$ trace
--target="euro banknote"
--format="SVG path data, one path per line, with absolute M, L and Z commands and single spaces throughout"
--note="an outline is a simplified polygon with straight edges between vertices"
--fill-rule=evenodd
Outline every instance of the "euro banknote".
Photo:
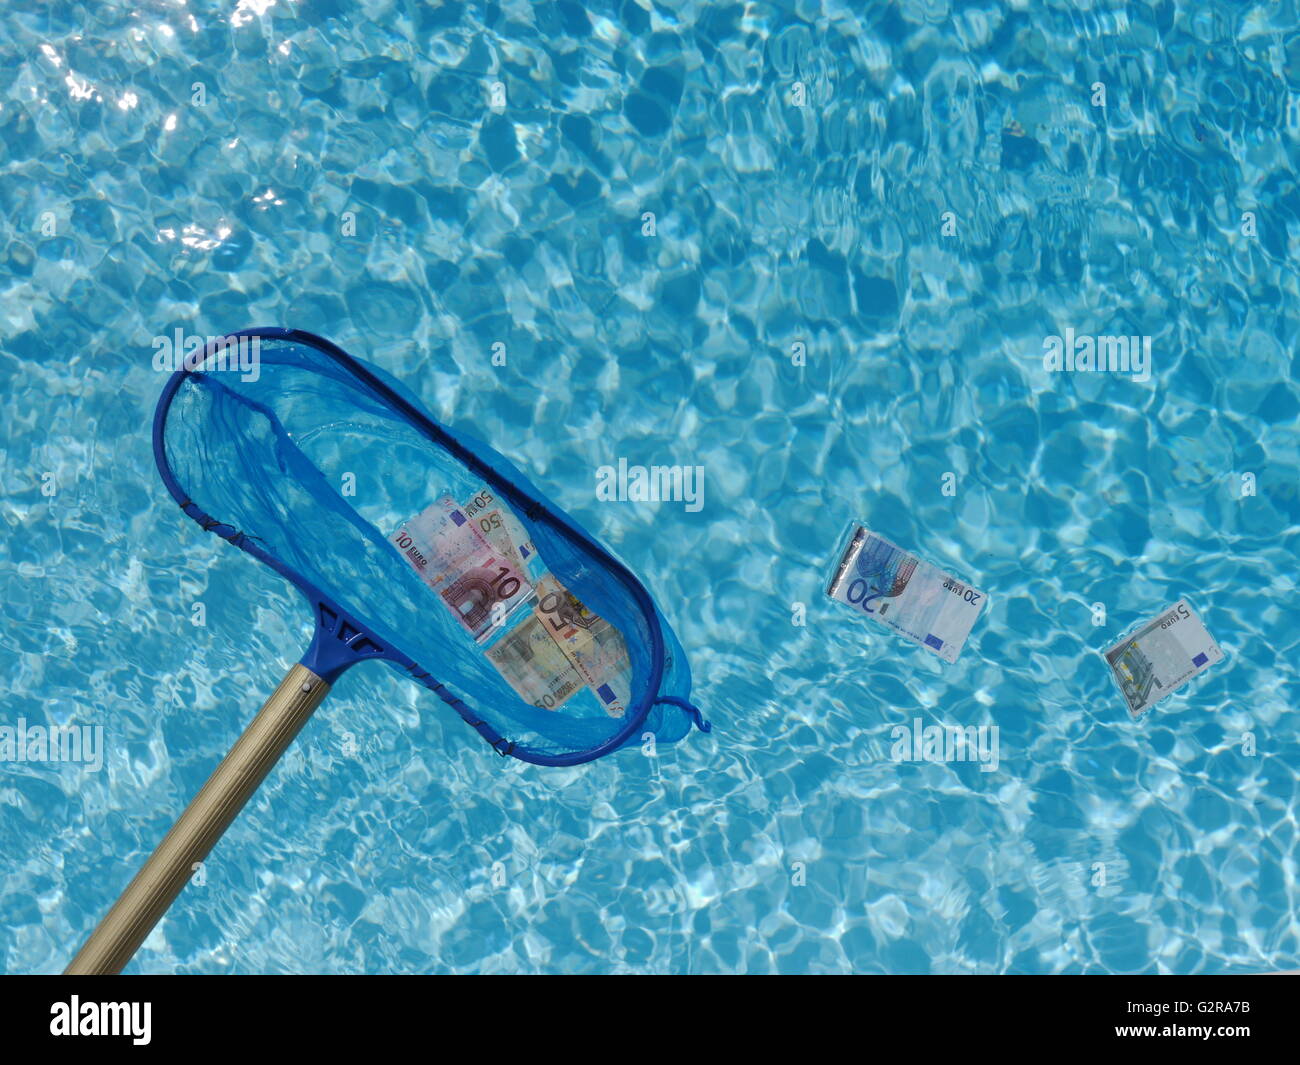
M 1186 599 L 1181 599 L 1154 619 L 1106 649 L 1103 654 L 1133 718 L 1138 718 L 1154 705 L 1197 675 L 1223 659 L 1224 655 Z
M 445 496 L 402 525 L 389 538 L 451 611 L 464 630 L 480 644 L 499 630 L 517 607 L 531 601 L 535 593 L 529 580 L 509 554 L 498 549 L 486 538 L 455 501 Z
M 625 641 L 615 626 L 590 611 L 546 569 L 522 524 L 489 487 L 483 486 L 462 506 L 445 496 L 397 530 L 390 538 L 476 641 L 486 646 L 487 657 L 521 698 L 535 706 L 557 709 L 586 686 L 606 714 L 621 718 L 631 697 L 631 665 Z M 516 609 L 532 604 L 529 619 L 515 625 Z
M 536 585 L 537 599 L 533 609 L 536 615 L 546 626 L 567 659 L 582 677 L 609 717 L 621 717 L 625 713 L 631 694 L 631 665 L 625 641 L 621 633 L 606 620 L 591 612 L 552 576 L 547 574 Z
M 476 491 L 464 507 L 465 515 L 472 521 L 478 530 L 497 550 L 534 583 L 544 570 L 535 548 L 525 529 L 508 507 L 499 500 L 494 490 L 486 485 Z
M 839 557 L 826 590 L 829 597 L 854 609 L 950 663 L 956 661 L 986 601 L 983 593 L 863 527 L 857 525 Z
M 519 696 L 528 704 L 555 711 L 576 693 L 584 689 L 585 681 L 565 655 L 540 618 L 531 614 L 518 625 L 506 633 L 486 651 L 487 657 Z

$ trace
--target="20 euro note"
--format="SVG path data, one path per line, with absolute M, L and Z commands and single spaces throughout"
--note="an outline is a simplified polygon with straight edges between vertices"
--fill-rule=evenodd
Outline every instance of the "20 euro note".
M 621 717 L 625 713 L 631 694 L 631 663 L 623 636 L 612 624 L 590 611 L 549 573 L 539 581 L 536 587 L 538 598 L 534 606 L 535 615 L 546 626 L 567 659 L 582 677 L 609 717 Z
M 1197 675 L 1223 659 L 1223 653 L 1184 598 L 1137 630 L 1108 648 L 1103 653 L 1116 683 L 1127 702 L 1131 716 L 1136 718 Z
M 955 662 L 985 603 L 985 594 L 858 525 L 841 554 L 827 587 L 827 595 L 880 623 L 950 663 Z
M 469 635 L 480 644 L 501 627 L 517 607 L 531 600 L 534 593 L 531 584 L 513 561 L 489 542 L 452 499 L 444 496 L 391 534 L 391 541 L 441 599 Z

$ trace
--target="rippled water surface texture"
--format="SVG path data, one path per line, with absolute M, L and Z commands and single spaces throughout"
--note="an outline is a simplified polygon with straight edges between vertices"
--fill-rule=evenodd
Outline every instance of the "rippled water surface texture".
M 153 367 L 154 337 L 286 324 L 324 335 L 408 383 L 437 418 L 490 441 L 643 577 L 683 642 L 713 733 L 564 770 L 502 760 L 438 700 L 378 663 L 348 673 L 129 967 L 138 972 L 1246 972 L 1298 968 L 1297 491 L 1300 19 L 1296 4 L 991 2 L 459 4 L 261 0 L 75 4 L 53 0 L 0 13 L 0 724 L 103 726 L 105 765 L 0 761 L 0 969 L 51 973 L 61 969 L 307 642 L 310 616 L 286 582 L 184 518 L 158 482 L 147 429 L 164 376 Z M 837 538 L 853 518 L 988 593 L 989 602 L 956 664 L 945 663 L 823 597 Z M 1227 657 L 1134 723 L 1098 652 L 1185 596 Z M 597 501 L 596 469 L 619 461 L 703 467 L 704 505 Z M 999 766 L 895 760 L 891 729 L 913 723 L 998 728 Z M 1149 337 L 1150 372 L 1047 371 L 1044 342 L 1065 335 Z

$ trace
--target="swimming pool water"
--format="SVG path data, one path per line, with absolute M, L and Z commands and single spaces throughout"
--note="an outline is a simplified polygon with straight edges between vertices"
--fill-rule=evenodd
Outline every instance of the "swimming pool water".
M 321 333 L 416 388 L 434 415 L 491 441 L 644 578 L 683 641 L 713 731 L 645 756 L 635 749 L 574 769 L 545 770 L 497 758 L 447 707 L 381 665 L 347 673 L 128 972 L 1246 972 L 1297 967 L 1297 488 L 1300 31 L 1296 5 L 1010 2 L 443 4 L 147 0 L 48 4 L 0 13 L 0 573 L 1 723 L 102 725 L 104 769 L 37 761 L 0 763 L 0 969 L 59 972 L 304 646 L 308 616 L 287 584 L 183 519 L 157 481 L 146 428 L 164 377 L 151 366 L 153 337 L 281 323 Z M 954 666 L 868 625 L 820 595 L 841 529 L 853 517 L 988 592 L 989 604 Z M 1097 651 L 1186 595 L 1227 659 L 1132 723 Z M 891 728 L 914 722 L 999 728 L 999 768 L 894 761 Z M 704 505 L 597 501 L 596 470 L 619 461 L 703 467 Z M 1151 374 L 1045 372 L 1044 339 L 1066 333 L 1151 337 Z

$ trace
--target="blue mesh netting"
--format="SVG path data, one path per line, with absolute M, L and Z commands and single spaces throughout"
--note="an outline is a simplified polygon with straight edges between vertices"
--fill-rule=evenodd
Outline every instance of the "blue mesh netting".
M 501 752 L 546 765 L 578 763 L 651 733 L 660 741 L 676 741 L 701 719 L 688 702 L 691 676 L 683 652 L 652 599 L 632 574 L 568 519 L 507 460 L 482 443 L 434 423 L 398 382 L 311 334 L 286 330 L 252 330 L 232 336 L 258 337 L 261 371 L 255 381 L 229 371 L 179 373 L 160 402 L 156 435 L 163 478 L 193 518 L 273 565 L 312 598 L 320 591 L 362 623 L 398 664 L 433 675 L 425 681 L 490 738 Z M 445 498 L 461 525 L 469 502 L 503 515 L 536 551 L 527 553 L 529 574 L 511 612 L 479 642 L 456 617 L 472 608 L 451 609 L 389 538 Z M 519 627 L 556 619 L 600 627 L 602 648 L 618 650 L 616 679 L 602 685 L 582 657 L 561 705 L 549 709 L 526 700 L 506 677 L 520 644 Z M 568 596 L 533 594 L 533 581 L 540 593 L 561 586 L 585 608 L 580 614 Z M 537 603 L 554 605 L 568 602 L 559 615 L 537 613 Z

